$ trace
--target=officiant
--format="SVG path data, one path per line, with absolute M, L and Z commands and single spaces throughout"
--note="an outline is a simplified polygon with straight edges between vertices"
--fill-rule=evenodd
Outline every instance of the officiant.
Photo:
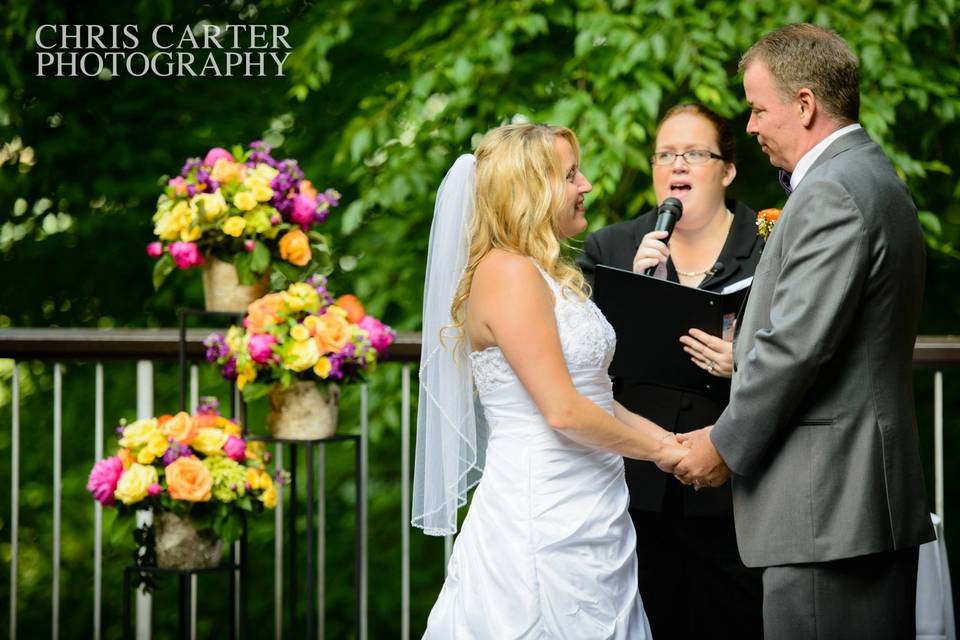
M 687 286 L 718 292 L 752 277 L 763 246 L 755 224 L 756 213 L 744 204 L 726 197 L 726 190 L 735 178 L 735 140 L 725 120 L 708 108 L 694 103 L 672 107 L 658 124 L 651 164 L 657 203 L 671 196 L 683 202 L 683 213 L 666 245 L 664 231 L 654 231 L 657 213 L 655 208 L 632 220 L 608 226 L 588 236 L 577 262 L 592 285 L 595 266 L 600 264 L 642 273 L 655 266 L 655 276 Z M 631 496 L 630 513 L 636 529 L 640 592 L 655 639 L 664 640 L 702 637 L 750 639 L 762 637 L 762 589 L 760 572 L 744 567 L 737 550 L 729 484 L 715 490 L 695 492 L 650 463 L 625 459 L 626 479 Z M 675 347 L 686 351 L 694 364 L 717 378 L 710 396 L 630 379 L 614 378 L 614 396 L 623 406 L 674 432 L 688 432 L 714 422 L 727 404 L 732 366 L 732 328 L 715 337 L 691 328 Z M 656 313 L 657 300 L 648 300 L 651 313 Z

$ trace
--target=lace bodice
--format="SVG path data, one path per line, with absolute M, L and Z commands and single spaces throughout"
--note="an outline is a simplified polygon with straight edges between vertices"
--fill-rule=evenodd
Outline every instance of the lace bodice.
M 564 292 L 556 281 L 537 265 L 555 298 L 555 314 L 563 354 L 569 370 L 592 369 L 607 369 L 613 357 L 616 341 L 614 330 L 591 299 L 582 301 L 572 292 Z M 481 395 L 494 390 L 500 385 L 516 380 L 516 376 L 498 346 L 470 354 L 475 385 Z

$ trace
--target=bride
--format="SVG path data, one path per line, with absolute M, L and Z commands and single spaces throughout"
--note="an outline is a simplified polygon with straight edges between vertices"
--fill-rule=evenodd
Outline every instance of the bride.
M 616 346 L 613 330 L 588 298 L 582 274 L 560 256 L 561 241 L 585 230 L 584 197 L 592 188 L 579 169 L 579 147 L 573 132 L 561 127 L 521 124 L 498 127 L 486 135 L 473 155 L 462 155 L 448 172 L 438 193 L 430 241 L 425 290 L 413 523 L 431 535 L 452 535 L 457 529 L 457 511 L 474 485 L 478 485 L 452 553 L 445 583 L 428 620 L 425 638 L 645 638 L 651 636 L 638 593 L 634 530 L 629 515 L 622 456 L 654 462 L 669 473 L 686 452 L 670 433 L 614 403 L 607 369 Z

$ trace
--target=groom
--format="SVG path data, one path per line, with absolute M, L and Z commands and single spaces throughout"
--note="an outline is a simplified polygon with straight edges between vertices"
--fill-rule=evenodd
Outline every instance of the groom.
M 747 128 L 775 166 L 791 173 L 782 180 L 792 192 L 762 255 L 735 341 L 731 402 L 715 425 L 689 435 L 690 454 L 674 470 L 679 479 L 696 487 L 721 485 L 732 473 L 734 508 L 739 549 L 746 565 L 763 568 L 763 618 L 766 638 L 914 638 L 918 545 L 934 538 L 925 494 L 913 407 L 911 360 L 920 310 L 924 275 L 924 243 L 911 197 L 880 148 L 859 125 L 859 68 L 856 56 L 835 32 L 808 24 L 794 24 L 766 35 L 746 52 L 739 65 L 751 114 Z

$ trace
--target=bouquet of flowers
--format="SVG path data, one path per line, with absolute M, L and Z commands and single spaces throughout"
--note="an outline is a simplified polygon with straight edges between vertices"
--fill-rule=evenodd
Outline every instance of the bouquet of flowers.
M 270 147 L 262 141 L 254 141 L 246 151 L 238 145 L 230 152 L 220 147 L 210 149 L 203 159 L 188 159 L 178 176 L 169 180 L 153 217 L 154 231 L 159 240 L 148 244 L 147 253 L 157 259 L 153 274 L 154 287 L 158 288 L 175 268 L 186 269 L 203 264 L 205 255 L 234 263 L 240 284 L 250 285 L 258 281 L 272 267 L 271 276 L 279 288 L 317 272 L 329 272 L 331 261 L 328 239 L 316 229 L 329 217 L 331 208 L 339 205 L 340 194 L 332 189 L 320 193 L 304 176 L 294 159 L 276 160 L 270 155 Z
M 197 528 L 212 528 L 221 539 L 228 543 L 236 539 L 241 531 L 240 511 L 253 512 L 275 507 L 278 496 L 274 479 L 266 469 L 271 456 L 262 443 L 244 441 L 240 426 L 218 414 L 216 398 L 204 398 L 194 416 L 184 412 L 120 424 L 117 428 L 119 447 L 117 454 L 98 461 L 90 472 L 86 489 L 105 507 L 117 506 L 123 512 L 131 513 L 148 508 L 158 511 L 170 511 L 182 517 L 188 515 Z
M 336 382 L 349 382 L 362 378 L 385 354 L 397 335 L 391 328 L 366 313 L 361 302 L 354 295 L 344 295 L 335 300 L 327 288 L 327 278 L 315 274 L 305 282 L 292 284 L 285 291 L 268 294 L 249 305 L 241 327 L 232 325 L 225 334 L 212 334 L 205 340 L 207 361 L 221 365 L 223 377 L 235 381 L 248 401 L 264 396 L 276 385 L 286 388 L 296 379 Z

